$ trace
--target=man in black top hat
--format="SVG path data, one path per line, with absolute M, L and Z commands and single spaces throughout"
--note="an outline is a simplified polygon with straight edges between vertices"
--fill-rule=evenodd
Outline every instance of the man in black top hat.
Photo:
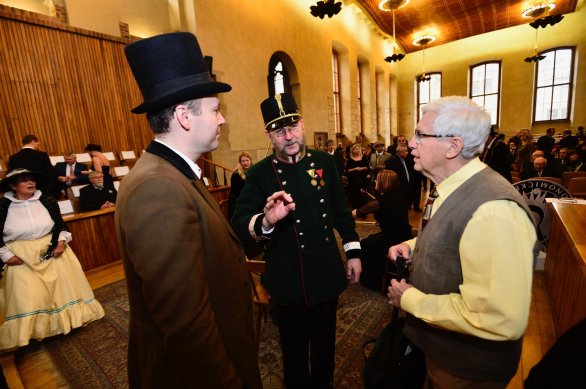
M 325 152 L 306 149 L 303 120 L 292 95 L 285 93 L 265 99 L 261 105 L 266 133 L 274 148 L 274 153 L 253 166 L 247 175 L 246 183 L 237 203 L 233 223 L 242 240 L 265 240 L 266 271 L 263 280 L 275 305 L 273 316 L 278 327 L 283 354 L 284 378 L 287 389 L 333 387 L 337 298 L 349 282 L 357 282 L 361 272 L 360 245 L 353 218 L 346 205 L 346 199 L 334 160 Z M 345 269 L 335 238 L 334 229 L 341 235 L 348 260 Z
M 156 138 L 126 177 L 117 197 L 116 227 L 127 281 L 130 307 L 128 369 L 130 388 L 261 388 L 252 320 L 252 307 L 249 277 L 243 262 L 245 256 L 237 237 L 222 213 L 218 204 L 201 182 L 201 170 L 195 163 L 202 154 L 217 149 L 221 126 L 225 121 L 219 109 L 218 93 L 227 92 L 231 89 L 229 85 L 212 80 L 195 36 L 189 33 L 172 33 L 145 39 L 128 45 L 125 50 L 126 57 L 144 98 L 144 103 L 132 109 L 132 113 L 145 113 Z

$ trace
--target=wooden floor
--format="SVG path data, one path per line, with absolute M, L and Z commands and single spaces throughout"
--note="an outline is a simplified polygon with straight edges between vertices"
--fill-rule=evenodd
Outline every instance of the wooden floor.
M 551 309 L 545 285 L 545 279 L 543 271 L 538 271 L 534 273 L 532 301 L 529 322 L 524 338 L 522 356 L 517 373 L 509 385 L 509 389 L 523 389 L 523 381 L 527 376 L 530 370 L 541 358 L 544 353 L 552 346 L 556 338 Z M 47 354 L 42 352 L 38 344 L 33 343 L 28 346 L 20 349 L 15 353 L 0 355 L 0 360 L 10 388 L 14 389 L 25 388 L 41 388 L 45 389 L 62 388 L 67 388 L 67 384 L 60 375 Z M 86 273 L 88 279 L 93 290 L 124 278 L 121 262 L 117 262 Z M 412 225 L 416 225 L 421 214 L 410 211 L 410 218 Z

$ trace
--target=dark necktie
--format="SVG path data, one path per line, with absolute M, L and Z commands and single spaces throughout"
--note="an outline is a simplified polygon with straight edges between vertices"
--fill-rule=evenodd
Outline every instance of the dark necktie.
M 436 199 L 438 197 L 438 193 L 436 187 L 434 186 L 433 190 L 429 193 L 425 206 L 422 218 L 422 225 L 421 230 L 423 230 L 429 221 L 431 217 L 431 214 L 433 203 Z

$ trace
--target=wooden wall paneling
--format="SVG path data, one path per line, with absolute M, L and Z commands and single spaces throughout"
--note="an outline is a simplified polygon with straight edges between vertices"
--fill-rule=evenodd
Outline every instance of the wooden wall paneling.
M 0 111 L 3 116 L 0 120 L 0 153 L 6 158 L 20 149 L 22 136 L 28 133 L 35 133 L 41 139 L 41 149 L 56 155 L 69 150 L 81 152 L 87 143 L 100 143 L 104 149 L 117 152 L 121 150 L 135 150 L 138 156 L 152 138 L 152 134 L 143 115 L 130 114 L 131 108 L 143 100 L 126 61 L 123 50 L 128 41 L 119 38 L 54 23 L 41 18 L 36 20 L 33 13 L 11 13 L 0 7 L 0 83 Z
M 19 68 L 18 57 L 15 53 L 18 49 L 16 46 L 16 31 L 17 26 L 13 23 L 7 23 L 4 30 L 6 38 L 6 47 L 2 49 L 6 54 L 7 66 L 8 70 L 7 74 L 8 78 L 4 88 L 7 90 L 8 122 L 6 145 L 6 161 L 12 153 L 11 151 L 20 146 L 20 139 L 17 141 L 14 139 L 18 137 L 14 127 L 18 125 L 17 120 L 17 116 L 19 100 L 19 96 L 23 94 L 20 90 L 20 86 L 17 81 L 18 78 L 16 73 Z
M 549 204 L 552 208 L 552 220 L 547 255 L 545 263 L 545 275 L 557 336 L 559 336 L 575 324 L 586 317 L 586 304 L 583 299 L 586 294 L 586 239 L 584 235 L 586 212 L 582 205 L 570 204 Z
M 112 208 L 107 210 L 88 212 L 64 218 L 72 234 L 72 241 L 70 245 L 78 258 L 84 271 L 87 271 L 120 260 L 119 248 L 115 230 L 114 218 L 115 212 Z
M 10 88 L 8 87 L 11 78 L 12 68 L 10 65 L 9 50 L 10 36 L 8 31 L 8 27 L 4 21 L 0 19 L 0 101 L 4 102 L 0 106 L 0 112 L 2 112 L 0 119 L 0 124 L 1 128 L 7 130 L 0 133 L 0 147 L 1 157 L 6 161 L 8 160 L 11 140 L 11 112 L 15 110 L 14 106 L 14 101 L 11 97 Z

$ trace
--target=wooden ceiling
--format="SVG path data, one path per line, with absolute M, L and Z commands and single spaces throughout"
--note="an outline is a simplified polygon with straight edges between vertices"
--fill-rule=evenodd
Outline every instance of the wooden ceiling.
M 535 2 L 526 0 L 410 0 L 409 3 L 395 11 L 396 42 L 408 53 L 420 50 L 422 46 L 417 46 L 412 43 L 416 36 L 425 31 L 433 31 L 438 38 L 426 47 L 431 47 L 476 35 L 510 27 L 529 23 L 533 19 L 521 17 L 522 12 Z M 385 33 L 391 36 L 393 31 L 392 18 L 392 12 L 386 12 L 379 9 L 379 0 L 354 0 Z M 578 0 L 550 0 L 557 5 L 549 14 L 556 15 L 571 13 L 575 11 Z M 391 3 L 401 3 L 401 0 L 392 0 Z

